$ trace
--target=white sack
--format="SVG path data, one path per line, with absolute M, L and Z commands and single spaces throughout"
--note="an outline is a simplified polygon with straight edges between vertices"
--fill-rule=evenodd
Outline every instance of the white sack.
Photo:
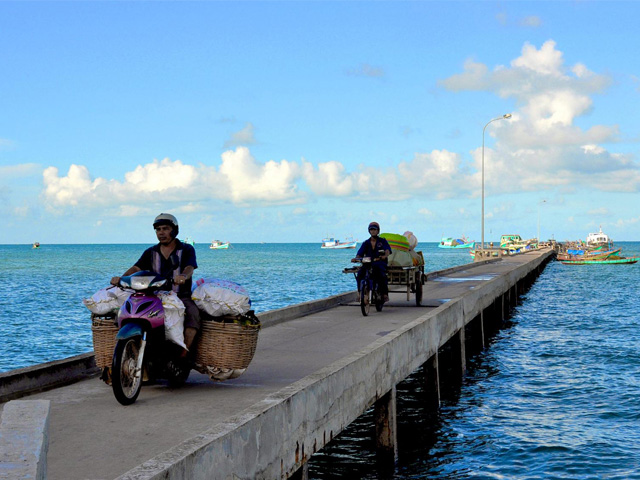
M 93 294 L 90 298 L 82 300 L 84 305 L 93 313 L 99 315 L 104 315 L 113 312 L 117 312 L 130 295 L 130 292 L 125 291 L 117 287 L 105 287 Z
M 175 292 L 171 291 L 159 291 L 158 296 L 162 301 L 165 317 L 165 338 L 186 349 L 186 345 L 184 342 L 184 324 L 185 306 Z
M 391 254 L 388 258 L 388 265 L 393 266 L 413 266 L 413 259 L 409 251 L 393 250 Z
M 233 282 L 221 279 L 201 279 L 196 282 L 197 287 L 192 293 L 192 298 L 199 308 L 214 317 L 226 315 L 238 315 L 243 314 L 250 310 L 251 302 L 247 291 L 241 286 Z

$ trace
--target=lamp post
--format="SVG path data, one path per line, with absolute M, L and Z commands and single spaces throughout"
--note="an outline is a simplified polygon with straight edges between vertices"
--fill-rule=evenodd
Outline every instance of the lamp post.
M 539 249 L 540 239 L 540 205 L 547 202 L 545 201 L 547 200 L 543 200 L 539 202 L 538 203 L 538 212 L 537 235 L 537 241 L 538 247 Z
M 507 119 L 511 118 L 513 116 L 509 113 L 497 118 L 491 120 L 485 125 L 483 129 L 482 146 L 482 172 L 481 176 L 482 180 L 482 200 L 481 237 L 481 249 L 484 249 L 484 195 L 484 143 L 485 131 L 488 125 L 493 122 L 498 120 Z

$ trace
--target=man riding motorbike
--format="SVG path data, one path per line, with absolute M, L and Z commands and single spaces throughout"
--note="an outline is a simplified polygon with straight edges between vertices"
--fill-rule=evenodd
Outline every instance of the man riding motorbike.
M 380 292 L 382 294 L 385 303 L 389 301 L 388 292 L 388 283 L 386 273 L 387 259 L 391 253 L 391 248 L 387 240 L 378 236 L 381 228 L 377 222 L 370 222 L 368 229 L 371 237 L 362 243 L 356 255 L 352 262 L 356 262 L 358 258 L 369 257 L 373 260 L 373 273 L 377 280 Z M 359 290 L 361 281 L 364 275 L 364 269 L 360 269 L 357 274 L 356 278 Z
M 197 266 L 195 250 L 193 246 L 182 242 L 177 237 L 179 230 L 178 221 L 173 215 L 166 213 L 161 213 L 154 219 L 153 226 L 159 243 L 145 250 L 136 263 L 121 276 L 127 276 L 143 270 L 152 271 L 168 279 L 173 279 L 173 288 L 185 306 L 184 333 L 184 341 L 187 349 L 182 352 L 181 357 L 185 360 L 201 326 L 200 313 L 196 305 L 191 298 L 192 276 Z M 121 277 L 112 277 L 111 284 L 118 285 Z

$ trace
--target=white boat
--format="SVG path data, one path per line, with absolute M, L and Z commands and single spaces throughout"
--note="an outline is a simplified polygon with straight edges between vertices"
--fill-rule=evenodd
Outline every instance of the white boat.
M 230 245 L 230 243 L 228 242 L 224 242 L 217 240 L 213 240 L 208 248 L 213 249 L 228 249 Z
M 353 240 L 352 238 L 348 238 L 344 241 L 341 241 L 332 237 L 326 237 L 322 241 L 321 249 L 355 249 L 357 244 L 357 240 Z
M 589 233 L 586 239 L 587 248 L 592 247 L 604 246 L 611 247 L 613 246 L 613 242 L 608 235 L 604 234 L 602 230 L 601 225 L 598 233 Z

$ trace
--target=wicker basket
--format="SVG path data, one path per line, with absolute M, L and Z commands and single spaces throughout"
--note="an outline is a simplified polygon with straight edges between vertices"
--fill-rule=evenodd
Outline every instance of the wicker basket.
M 92 322 L 92 332 L 96 366 L 100 368 L 109 367 L 112 365 L 113 354 L 116 342 L 116 335 L 118 331 L 117 320 L 115 314 L 110 314 L 102 315 L 92 314 L 91 318 Z
M 240 325 L 236 323 L 232 323 L 204 320 L 202 326 L 197 347 L 196 363 L 208 367 L 219 369 L 229 369 L 233 370 L 246 369 L 253 357 L 256 349 L 260 324 L 254 325 Z

